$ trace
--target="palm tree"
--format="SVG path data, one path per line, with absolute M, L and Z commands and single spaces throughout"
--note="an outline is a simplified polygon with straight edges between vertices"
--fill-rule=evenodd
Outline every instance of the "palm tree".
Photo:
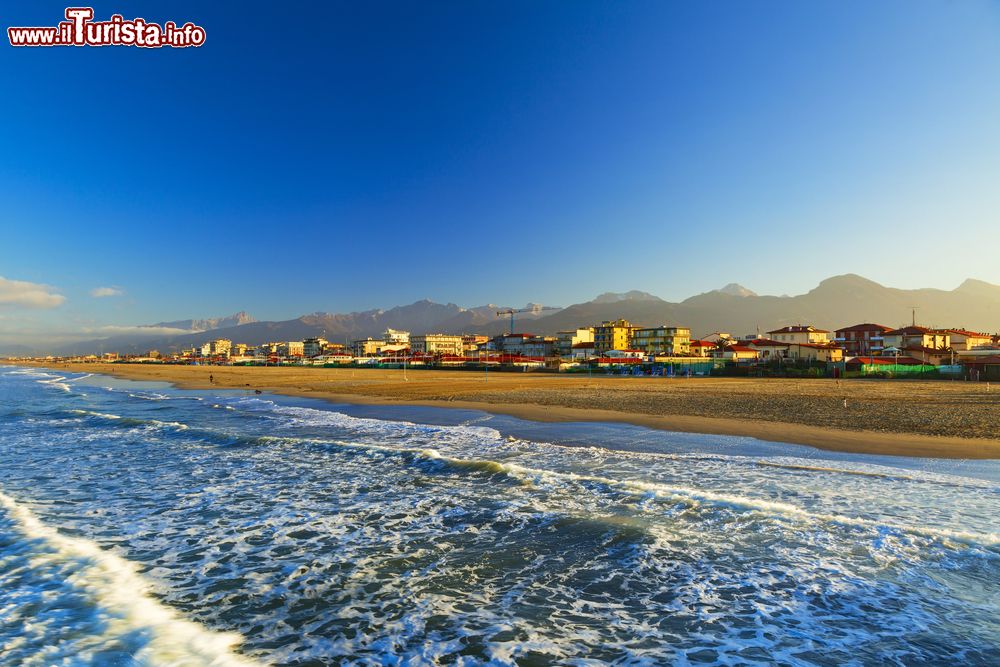
M 715 351 L 721 356 L 724 355 L 725 351 L 731 346 L 735 344 L 735 342 L 732 338 L 724 337 L 719 336 L 719 340 L 715 341 L 716 349 Z

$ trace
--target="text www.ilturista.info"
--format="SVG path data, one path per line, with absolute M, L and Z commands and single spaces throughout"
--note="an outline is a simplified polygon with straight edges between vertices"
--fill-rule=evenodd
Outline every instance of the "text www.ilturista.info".
M 126 20 L 119 14 L 112 15 L 108 21 L 93 21 L 94 11 L 89 7 L 72 7 L 65 10 L 66 21 L 62 21 L 55 27 L 11 27 L 7 29 L 10 45 L 17 47 L 87 46 L 134 46 L 146 48 L 174 47 L 178 48 L 203 46 L 206 38 L 206 29 L 189 22 L 179 26 L 171 20 L 162 25 L 147 22 L 142 18 Z

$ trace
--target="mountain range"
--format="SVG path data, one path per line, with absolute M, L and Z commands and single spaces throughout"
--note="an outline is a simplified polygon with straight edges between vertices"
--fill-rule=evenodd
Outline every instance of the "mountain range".
M 893 327 L 910 324 L 915 319 L 918 324 L 933 327 L 961 328 L 991 332 L 1000 331 L 1000 286 L 969 279 L 953 290 L 925 289 L 906 290 L 887 287 L 857 275 L 847 274 L 826 279 L 807 293 L 794 296 L 762 296 L 736 284 L 694 296 L 678 303 L 671 303 L 654 297 L 638 300 L 624 300 L 611 304 L 589 302 L 575 305 L 537 321 L 536 326 L 543 333 L 572 327 L 579 323 L 594 323 L 613 318 L 622 318 L 644 325 L 670 323 L 690 327 L 695 338 L 720 331 L 739 336 L 767 332 L 787 325 L 806 324 L 829 330 L 860 323 L 873 322 Z
M 676 302 L 669 302 L 646 292 L 605 293 L 592 300 L 557 309 L 538 310 L 538 304 L 527 304 L 534 311 L 514 314 L 516 331 L 544 334 L 595 324 L 605 320 L 624 318 L 636 324 L 651 326 L 666 323 L 691 327 L 693 337 L 702 337 L 718 330 L 741 335 L 767 331 L 791 324 L 809 324 L 829 330 L 864 322 L 874 322 L 894 327 L 910 324 L 913 319 L 924 326 L 968 329 L 991 332 L 1000 331 L 1000 286 L 969 278 L 954 290 L 889 288 L 852 273 L 826 279 L 808 293 L 792 296 L 762 296 L 735 283 Z M 195 346 L 219 337 L 252 344 L 320 336 L 338 342 L 378 335 L 387 328 L 407 330 L 415 334 L 435 332 L 498 334 L 510 327 L 507 317 L 497 317 L 497 311 L 507 309 L 493 304 L 472 308 L 423 300 L 389 309 L 347 313 L 316 313 L 285 321 L 256 321 L 245 312 L 222 318 L 159 323 L 149 328 L 185 329 L 169 335 L 124 335 L 66 345 L 46 352 L 65 355 L 104 351 L 139 352 L 154 348 L 164 352 Z
M 242 311 L 230 316 L 205 319 L 193 319 L 159 323 L 148 326 L 152 328 L 180 329 L 195 333 L 244 325 L 256 322 L 257 320 L 247 313 Z

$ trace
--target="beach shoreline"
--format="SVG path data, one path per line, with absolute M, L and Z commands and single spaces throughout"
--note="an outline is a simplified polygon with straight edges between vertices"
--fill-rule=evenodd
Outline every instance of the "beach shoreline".
M 983 436 L 1000 432 L 1000 393 L 989 394 L 976 383 L 859 380 L 836 383 L 832 380 L 780 380 L 748 378 L 655 379 L 520 373 L 490 373 L 489 377 L 464 371 L 412 370 L 405 376 L 400 370 L 287 367 L 181 366 L 128 364 L 7 362 L 11 365 L 34 366 L 65 372 L 86 372 L 133 380 L 167 382 L 183 389 L 235 389 L 325 400 L 330 403 L 467 409 L 541 422 L 585 422 L 622 423 L 667 431 L 748 437 L 847 453 L 953 459 L 1000 459 L 1000 438 Z

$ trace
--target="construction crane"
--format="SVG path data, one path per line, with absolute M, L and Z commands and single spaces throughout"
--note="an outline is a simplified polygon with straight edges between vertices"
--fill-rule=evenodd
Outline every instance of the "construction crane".
M 508 309 L 495 312 L 498 318 L 506 315 L 510 317 L 510 334 L 514 334 L 514 315 L 517 313 L 531 313 L 536 314 L 542 311 L 551 310 L 559 310 L 563 309 L 559 307 L 541 306 L 534 306 L 529 308 L 517 309 Z

